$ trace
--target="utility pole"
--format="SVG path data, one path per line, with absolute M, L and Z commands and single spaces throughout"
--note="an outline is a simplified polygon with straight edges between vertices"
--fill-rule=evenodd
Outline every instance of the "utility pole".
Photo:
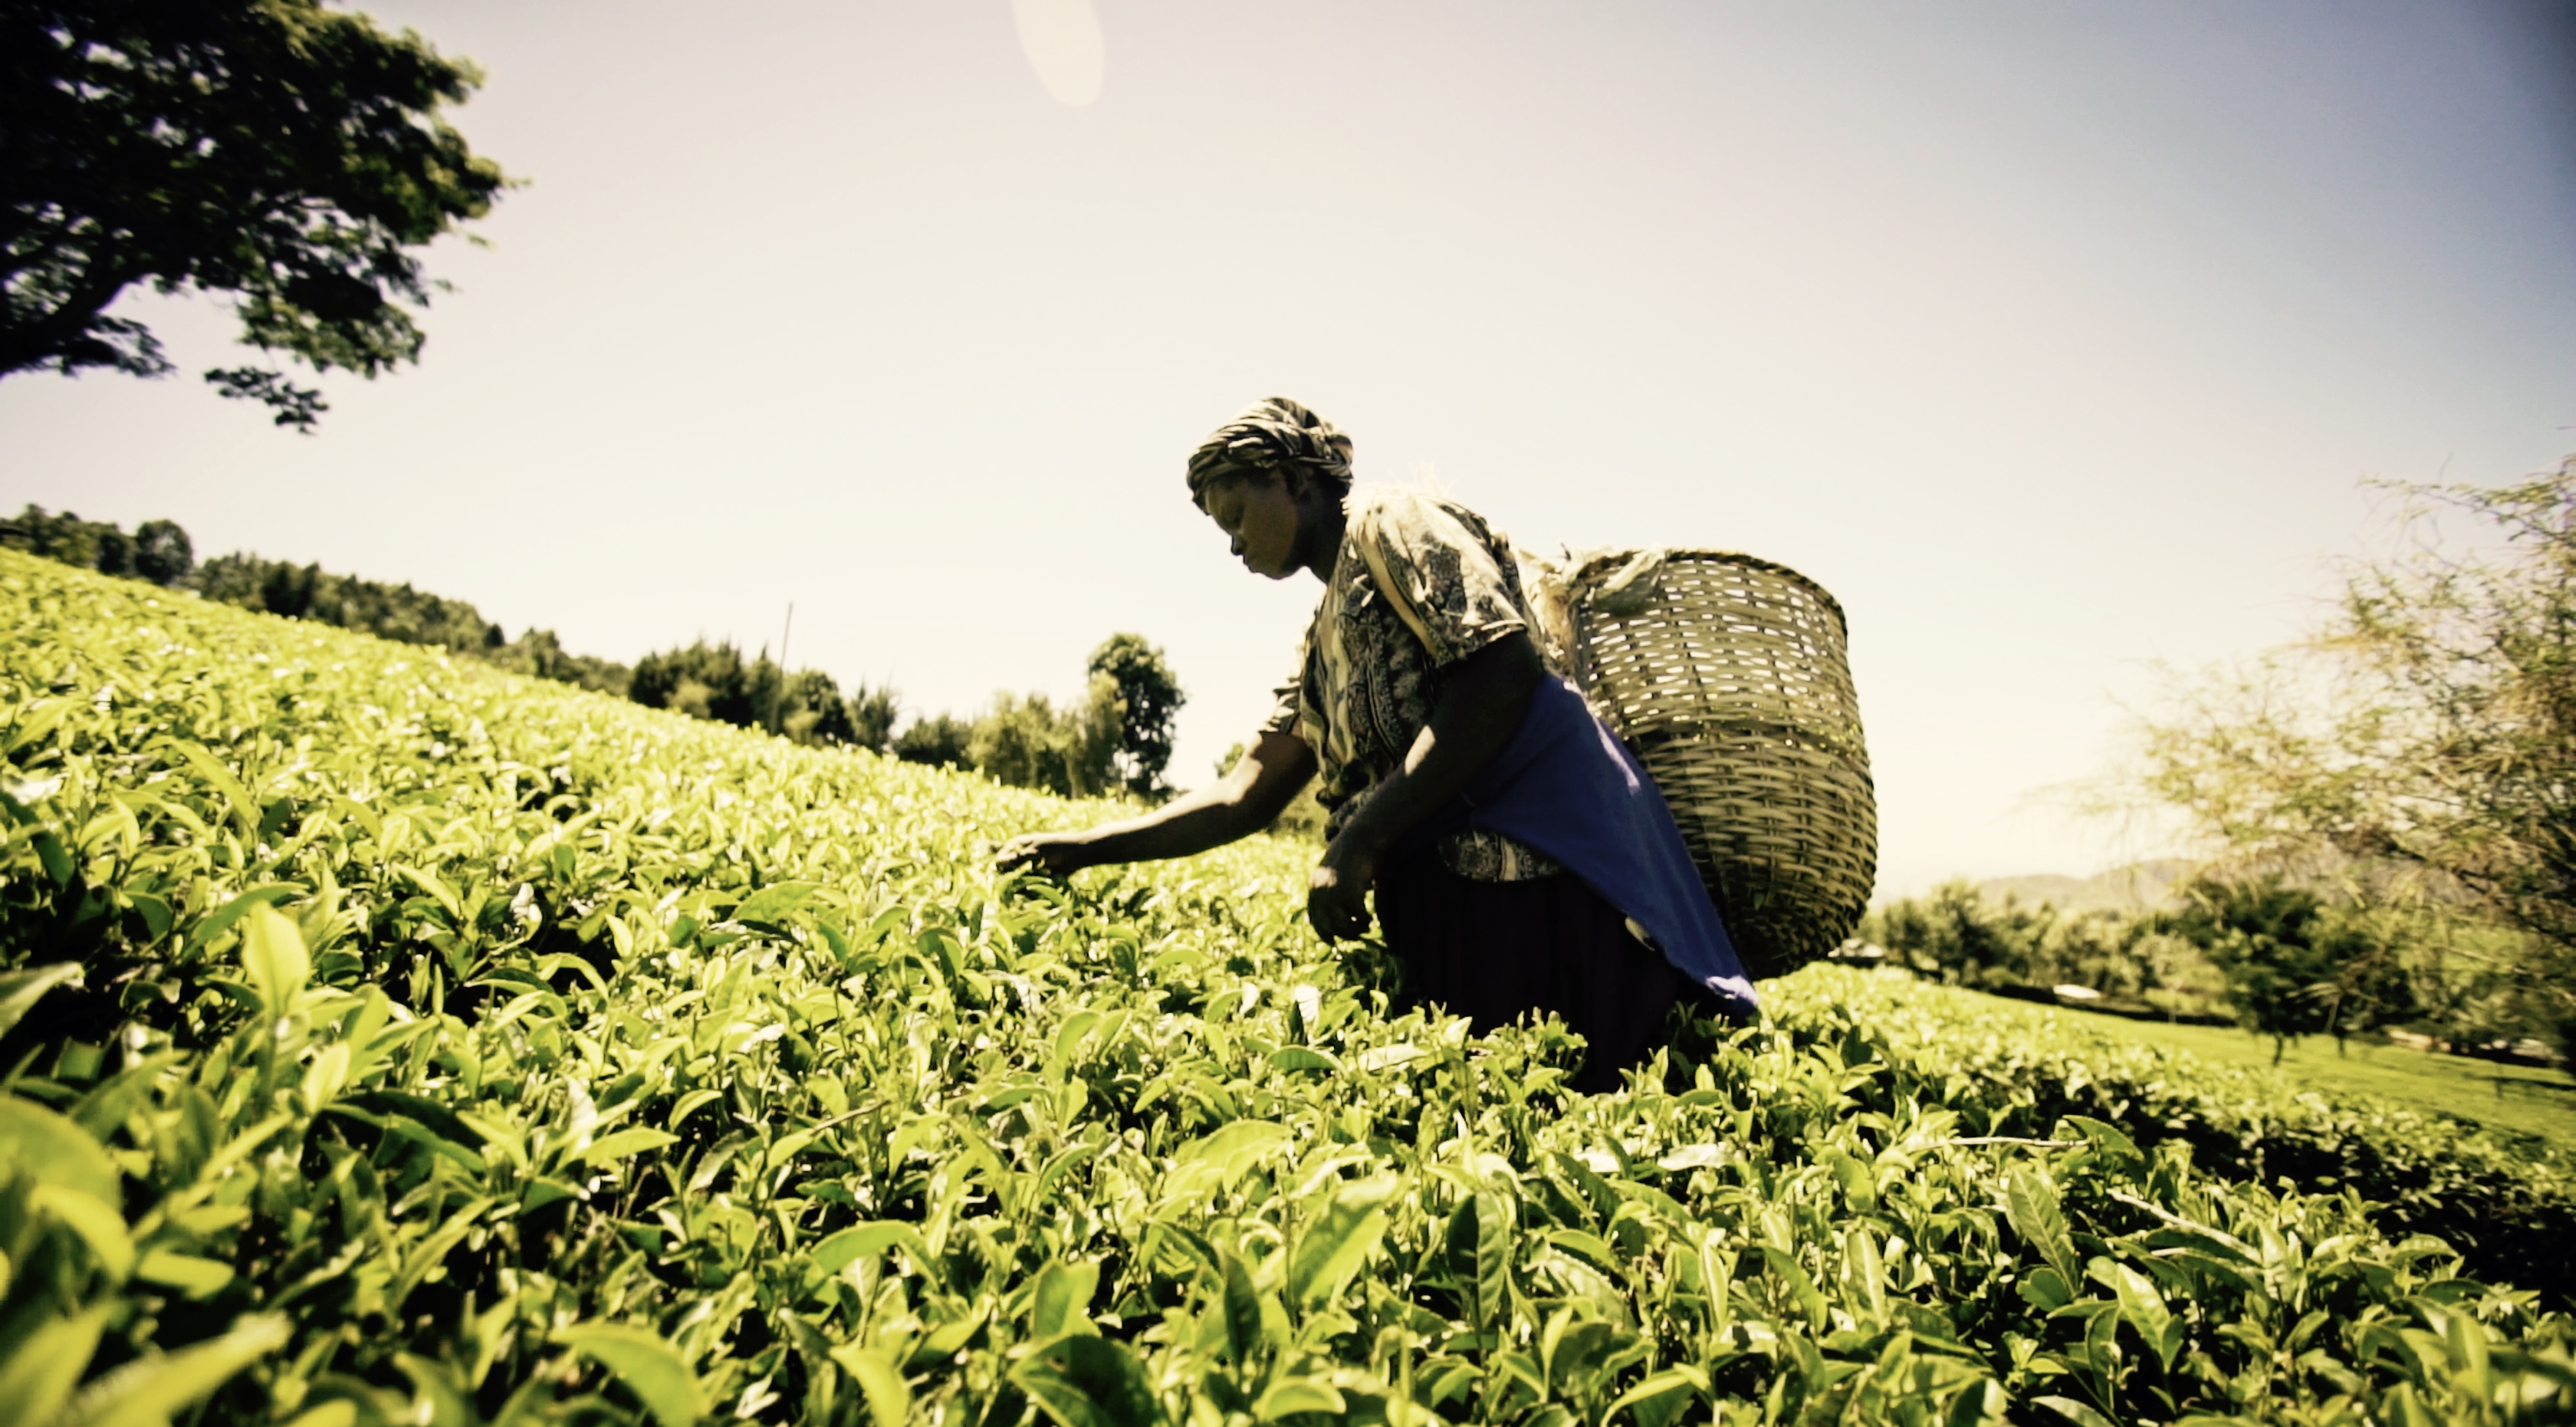
M 772 695 L 768 729 L 774 736 L 783 730 L 782 708 L 789 676 L 787 658 L 789 637 L 792 633 L 793 600 L 787 605 L 780 646 L 777 683 Z

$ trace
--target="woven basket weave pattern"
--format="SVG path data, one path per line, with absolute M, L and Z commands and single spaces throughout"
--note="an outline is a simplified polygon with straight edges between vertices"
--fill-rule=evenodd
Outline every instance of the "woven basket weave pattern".
M 1856 928 L 1875 880 L 1876 838 L 1874 792 L 1847 658 L 1844 613 L 1828 593 L 1787 568 L 1724 551 L 1666 551 L 1649 594 L 1605 601 L 1629 612 L 1610 614 L 1598 597 L 1631 560 L 1625 553 L 1588 558 L 1565 584 L 1576 678 L 1609 725 L 1634 748 L 1676 817 L 1749 972 L 1758 979 L 1785 974 L 1832 951 Z

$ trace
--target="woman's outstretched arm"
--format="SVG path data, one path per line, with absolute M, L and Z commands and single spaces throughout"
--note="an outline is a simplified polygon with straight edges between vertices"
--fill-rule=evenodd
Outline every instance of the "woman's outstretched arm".
M 1289 733 L 1264 732 L 1225 777 L 1212 786 L 1180 798 L 1143 816 L 1079 831 L 1030 834 L 1015 839 L 998 854 L 995 865 L 1002 871 L 1037 869 L 1060 875 L 1088 866 L 1189 856 L 1237 840 L 1267 826 L 1294 798 L 1316 771 L 1317 758 L 1305 742 Z

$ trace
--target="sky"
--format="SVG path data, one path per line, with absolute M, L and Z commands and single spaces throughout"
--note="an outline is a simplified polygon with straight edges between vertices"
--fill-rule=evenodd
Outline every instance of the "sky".
M 2570 0 L 1666 3 L 996 0 L 856 4 L 406 0 L 369 8 L 487 72 L 456 124 L 524 184 L 429 260 L 444 280 L 421 364 L 374 382 L 332 376 L 320 434 L 298 437 L 192 381 L 26 375 L 0 382 L 0 502 L 184 525 L 204 556 L 241 548 L 469 599 L 510 631 L 549 626 L 574 650 L 625 660 L 705 635 L 899 691 L 910 711 L 970 713 L 1000 689 L 1077 693 L 1090 649 L 1122 629 L 1161 644 L 1188 694 L 1172 775 L 1191 785 L 1264 714 L 1320 589 L 1248 576 L 1185 496 L 1187 451 L 1244 403 L 1277 392 L 1306 401 L 1355 437 L 1361 480 L 1434 484 L 1533 547 L 1715 545 L 1792 565 L 1844 604 L 1882 816 L 1882 897 L 1962 876 L 2089 872 L 2158 849 L 2067 812 L 2062 790 L 2108 769 L 2160 669 L 2239 657 L 2295 637 L 2321 614 L 2337 565 L 2387 539 L 2386 504 L 2365 479 L 2504 483 L 2576 452 L 2576 34 Z M 153 323 L 184 373 L 242 360 L 219 300 L 140 294 L 118 309 Z

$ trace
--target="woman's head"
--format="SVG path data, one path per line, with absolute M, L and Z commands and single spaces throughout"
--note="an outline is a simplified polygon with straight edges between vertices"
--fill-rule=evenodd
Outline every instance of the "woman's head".
M 1273 473 L 1323 483 L 1337 496 L 1347 493 L 1352 483 L 1353 442 L 1347 435 L 1301 404 L 1283 397 L 1271 397 L 1250 405 L 1205 439 L 1189 458 L 1187 477 L 1193 500 L 1205 509 L 1209 486 L 1226 480 L 1264 477 Z
M 1299 403 L 1274 396 L 1248 407 L 1206 439 L 1190 457 L 1188 479 L 1193 499 L 1229 537 L 1233 552 L 1250 570 L 1276 580 L 1313 565 L 1323 530 L 1338 531 L 1340 506 L 1352 483 L 1352 440 Z

